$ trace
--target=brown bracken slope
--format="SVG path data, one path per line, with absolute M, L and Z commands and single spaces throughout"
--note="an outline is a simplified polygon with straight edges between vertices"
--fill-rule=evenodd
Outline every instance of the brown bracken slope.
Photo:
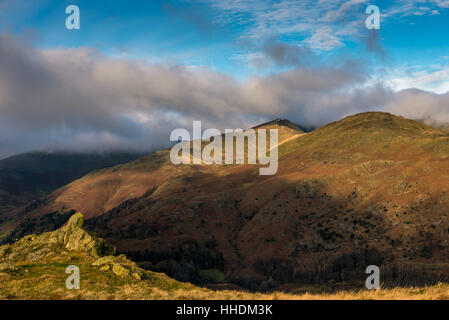
M 365 267 L 370 264 L 381 265 L 383 280 L 398 283 L 414 283 L 446 279 L 449 274 L 447 262 L 449 258 L 449 197 L 449 133 L 418 122 L 384 113 L 373 112 L 354 115 L 305 134 L 285 120 L 268 123 L 266 128 L 280 128 L 279 169 L 275 176 L 259 176 L 258 165 L 209 166 L 203 165 L 172 165 L 169 159 L 169 151 L 165 150 L 126 164 L 94 172 L 58 190 L 47 197 L 13 214 L 18 230 L 30 229 L 30 217 L 39 218 L 54 212 L 66 212 L 72 209 L 85 213 L 87 227 L 112 243 L 122 252 L 158 271 L 163 271 L 181 280 L 212 282 L 229 281 L 255 289 L 301 282 L 346 282 L 365 277 Z

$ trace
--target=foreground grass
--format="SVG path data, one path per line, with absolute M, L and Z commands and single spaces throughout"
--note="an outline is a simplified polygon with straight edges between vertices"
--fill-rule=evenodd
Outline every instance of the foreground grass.
M 411 299 L 415 300 L 422 299 L 429 300 L 440 299 L 449 300 L 449 284 L 442 284 L 421 288 L 405 288 L 383 289 L 372 291 L 363 290 L 355 291 L 342 291 L 332 294 L 320 293 L 312 287 L 303 287 L 300 295 L 277 292 L 265 294 L 231 290 L 215 291 L 176 281 L 163 274 L 144 270 L 122 255 L 114 257 L 112 247 L 101 239 L 94 237 L 82 229 L 83 218 L 81 214 L 76 214 L 60 229 L 37 236 L 26 236 L 14 244 L 0 247 L 0 299 L 5 300 L 19 299 L 24 300 L 59 300 L 70 299 L 105 300 L 204 300 L 208 299 L 217 300 L 318 300 L 391 299 L 398 300 Z M 70 290 L 66 288 L 66 268 L 70 265 L 78 266 L 80 271 L 80 290 Z M 107 251 L 110 255 L 101 255 Z
M 93 259 L 86 254 L 70 252 L 70 255 L 66 254 L 55 257 L 46 263 L 30 264 L 24 262 L 16 266 L 17 270 L 0 273 L 0 299 L 51 300 L 81 299 L 94 300 L 222 300 L 449 300 L 449 284 L 439 284 L 434 286 L 419 288 L 404 288 L 382 289 L 371 291 L 366 290 L 342 291 L 331 294 L 319 293 L 290 294 L 281 292 L 276 292 L 265 294 L 231 290 L 215 291 L 176 281 L 163 274 L 145 271 L 141 280 L 118 277 L 111 272 L 104 272 L 92 266 Z M 65 282 L 68 275 L 64 272 L 69 264 L 79 265 L 81 273 L 81 285 L 79 290 L 66 290 Z M 123 257 L 119 257 L 125 265 L 132 262 Z

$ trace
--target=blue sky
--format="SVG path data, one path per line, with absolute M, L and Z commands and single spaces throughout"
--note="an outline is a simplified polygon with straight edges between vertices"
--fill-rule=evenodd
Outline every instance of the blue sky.
M 272 1 L 252 0 L 102 1 L 74 0 L 66 1 L 44 0 L 0 0 L 0 158 L 24 151 L 48 149 L 112 149 L 116 148 L 153 149 L 168 145 L 171 129 L 191 126 L 192 120 L 203 120 L 204 127 L 227 128 L 247 127 L 283 116 L 303 126 L 319 126 L 351 114 L 367 111 L 384 111 L 435 125 L 449 124 L 449 0 L 368 1 L 360 0 L 280 0 Z M 67 5 L 78 5 L 81 16 L 81 30 L 66 30 Z M 364 24 L 368 16 L 365 11 L 369 5 L 377 5 L 381 14 L 379 30 L 368 30 Z
M 263 55 L 262 48 L 267 41 L 278 41 L 288 45 L 311 49 L 321 59 L 331 61 L 342 57 L 368 60 L 374 68 L 392 68 L 405 74 L 414 70 L 434 72 L 437 65 L 446 69 L 449 59 L 449 26 L 449 0 L 377 1 L 261 1 L 257 0 L 205 1 L 98 1 L 2 0 L 0 7 L 0 30 L 11 32 L 18 35 L 34 34 L 36 45 L 41 48 L 63 47 L 68 48 L 87 46 L 96 48 L 108 55 L 144 59 L 150 62 L 167 62 L 198 66 L 205 66 L 243 79 L 253 75 L 279 71 L 283 67 L 253 62 Z M 383 53 L 366 51 L 365 39 L 370 31 L 365 28 L 365 8 L 371 4 L 378 5 L 382 15 L 379 33 L 378 46 Z M 65 30 L 65 7 L 71 4 L 78 5 L 81 11 L 81 29 L 76 31 Z

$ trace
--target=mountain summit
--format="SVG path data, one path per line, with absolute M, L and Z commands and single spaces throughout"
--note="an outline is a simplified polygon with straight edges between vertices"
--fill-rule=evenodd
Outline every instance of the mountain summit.
M 375 264 L 381 266 L 384 281 L 406 284 L 432 281 L 448 277 L 449 241 L 449 199 L 447 195 L 449 188 L 449 137 L 448 133 L 415 121 L 385 113 L 372 112 L 350 116 L 307 133 L 286 126 L 290 135 L 279 143 L 279 172 L 273 176 L 259 176 L 257 166 L 174 166 L 169 159 L 169 151 L 165 150 L 126 164 L 91 173 L 16 213 L 16 219 L 8 225 L 16 225 L 21 235 L 32 232 L 36 221 L 52 221 L 54 217 L 72 209 L 85 212 L 87 227 L 148 268 L 166 273 L 180 280 L 204 284 L 213 270 L 217 278 L 253 289 L 264 287 L 270 278 L 279 286 L 292 282 L 362 281 L 366 265 Z M 284 123 L 280 120 L 263 126 L 276 126 Z
M 283 128 L 281 127 L 289 128 L 296 131 L 301 132 L 303 132 L 303 129 L 302 129 L 297 125 L 287 119 L 281 118 L 279 118 L 272 121 L 267 122 L 253 127 L 253 129 L 266 128 L 264 129 L 277 128 Z

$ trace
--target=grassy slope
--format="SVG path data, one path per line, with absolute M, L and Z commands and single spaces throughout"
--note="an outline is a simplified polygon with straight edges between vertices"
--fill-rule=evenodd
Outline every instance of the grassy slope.
M 408 299 L 449 299 L 449 286 L 442 284 L 425 288 L 416 288 L 369 291 L 344 291 L 331 294 L 319 293 L 310 293 L 307 288 L 302 289 L 305 293 L 296 295 L 277 292 L 266 294 L 255 294 L 233 290 L 214 291 L 179 282 L 172 279 L 163 274 L 142 270 L 124 256 L 100 258 L 88 250 L 77 250 L 69 249 L 64 239 L 71 238 L 73 233 L 78 241 L 89 246 L 91 241 L 95 241 L 84 234 L 80 224 L 69 229 L 67 225 L 75 224 L 71 219 L 65 227 L 55 231 L 38 236 L 27 236 L 13 245 L 0 247 L 0 299 L 87 299 L 91 300 L 122 299 L 173 299 L 177 300 L 194 299 L 215 299 L 224 300 L 245 299 L 249 300 L 258 299 Z M 75 265 L 80 268 L 81 280 L 79 290 L 68 290 L 65 286 L 66 275 L 65 270 L 68 265 Z M 126 269 L 140 274 L 139 279 L 129 276 L 117 275 L 109 269 L 105 270 L 103 265 L 98 266 L 94 263 L 105 259 Z M 62 239 L 55 243 L 50 240 L 56 238 Z

